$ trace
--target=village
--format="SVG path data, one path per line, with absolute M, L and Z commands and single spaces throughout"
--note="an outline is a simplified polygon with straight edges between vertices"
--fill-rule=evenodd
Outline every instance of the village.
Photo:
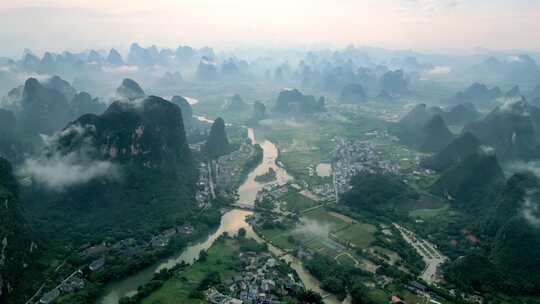
M 27 304 L 37 303 L 42 304 L 54 303 L 60 296 L 72 293 L 83 289 L 87 284 L 87 277 L 92 273 L 97 272 L 107 268 L 106 261 L 108 255 L 126 257 L 133 257 L 143 255 L 146 253 L 158 251 L 165 251 L 172 237 L 176 235 L 191 235 L 195 231 L 193 226 L 187 224 L 164 230 L 160 233 L 153 236 L 149 241 L 137 240 L 130 238 L 122 240 L 113 244 L 109 244 L 105 242 L 90 246 L 86 244 L 78 254 L 79 258 L 90 261 L 89 263 L 78 269 L 73 272 L 52 289 L 45 291 L 41 288 L 31 299 L 27 301 Z M 40 297 L 37 302 L 33 299 Z
M 277 260 L 268 252 L 248 252 L 239 252 L 238 259 L 241 263 L 241 267 L 240 274 L 231 278 L 226 280 L 224 284 L 227 289 L 226 294 L 219 292 L 214 287 L 206 291 L 206 295 L 209 302 L 216 304 L 257 304 L 261 303 L 270 304 L 277 304 L 282 303 L 280 299 L 296 289 L 299 285 L 291 274 L 285 275 L 278 270 L 278 264 L 282 263 Z

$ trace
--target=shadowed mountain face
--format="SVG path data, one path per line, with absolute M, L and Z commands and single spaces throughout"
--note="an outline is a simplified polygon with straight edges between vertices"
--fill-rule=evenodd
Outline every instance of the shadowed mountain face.
M 234 94 L 231 98 L 227 103 L 225 107 L 226 111 L 243 111 L 247 109 L 249 105 L 247 105 L 239 94 Z
M 124 62 L 121 55 L 120 54 L 116 49 L 111 49 L 109 53 L 107 58 L 107 62 L 112 65 L 123 65 L 124 63 Z
M 17 285 L 25 263 L 30 263 L 31 255 L 36 249 L 31 241 L 30 232 L 27 222 L 23 215 L 17 182 L 13 175 L 10 163 L 6 160 L 0 157 L 0 303 L 9 303 L 8 298 L 9 298 L 11 289 Z
M 432 152 L 436 152 L 440 151 L 446 147 L 452 140 L 454 136 L 449 130 L 446 125 L 446 124 L 440 115 L 435 115 L 422 129 L 425 138 L 420 148 L 423 151 Z
M 381 77 L 380 81 L 380 85 L 381 89 L 386 91 L 392 94 L 406 94 L 409 92 L 408 87 L 408 82 L 405 78 L 405 73 L 401 70 L 394 71 L 390 71 L 386 73 Z
M 463 210 L 470 212 L 479 212 L 487 209 L 505 180 L 504 175 L 495 155 L 479 151 L 468 156 L 462 161 L 447 169 L 432 186 L 432 192 L 448 197 L 454 206 Z
M 209 60 L 202 60 L 199 64 L 199 65 L 196 72 L 196 76 L 198 80 L 203 81 L 216 81 L 220 79 L 220 76 L 219 71 L 217 66 L 213 61 Z
M 410 111 L 400 120 L 399 124 L 405 127 L 419 127 L 423 126 L 430 121 L 435 113 L 434 108 L 429 108 L 424 104 L 418 104 Z
M 0 109 L 0 156 L 11 160 L 20 159 L 22 153 L 16 131 L 16 118 L 13 112 L 6 110 Z
M 511 60 L 502 60 L 492 57 L 473 67 L 473 72 L 474 72 L 486 75 L 492 75 L 496 80 L 506 82 L 513 82 L 536 83 L 540 78 L 540 68 L 532 57 L 525 54 L 520 54 L 516 55 L 513 55 Z
M 52 78 L 41 83 L 36 79 L 30 77 L 25 83 L 25 85 L 11 90 L 7 98 L 8 102 L 7 106 L 12 109 L 17 119 L 17 128 L 23 131 L 27 135 L 36 135 L 40 134 L 51 135 L 62 128 L 70 121 L 84 114 L 91 113 L 97 114 L 103 112 L 107 106 L 98 99 L 93 98 L 86 92 L 77 92 L 69 83 L 57 76 Z
M 281 113 L 309 114 L 312 113 L 325 112 L 325 101 L 324 97 L 319 98 L 317 101 L 314 96 L 310 95 L 304 95 L 296 89 L 292 90 L 285 90 L 280 93 L 276 102 L 275 107 L 275 111 Z
M 482 143 L 493 147 L 501 158 L 527 160 L 535 159 L 539 156 L 538 147 L 538 127 L 540 112 L 538 108 L 529 105 L 523 100 L 514 101 L 508 102 L 496 108 L 482 120 L 466 125 L 464 131 L 468 131 L 475 135 Z
M 205 151 L 209 156 L 213 158 L 221 156 L 226 154 L 230 152 L 230 147 L 225 128 L 225 124 L 223 118 L 217 118 L 212 125 L 208 138 L 205 145 Z
M 481 145 L 479 140 L 469 132 L 466 132 L 454 140 L 441 151 L 431 157 L 422 160 L 421 165 L 426 168 L 438 171 L 443 171 L 454 165 L 458 164 L 468 157 L 470 155 L 477 152 Z
M 342 89 L 339 100 L 340 103 L 349 104 L 361 103 L 366 101 L 367 97 L 366 93 L 362 85 L 358 84 L 349 84 Z
M 397 123 L 391 127 L 391 132 L 395 134 L 400 140 L 404 144 L 428 151 L 437 150 L 442 149 L 444 145 L 449 143 L 447 130 L 448 130 L 442 119 L 434 119 L 436 115 L 440 117 L 443 113 L 442 109 L 435 107 L 428 107 L 424 104 L 418 104 Z M 441 135 L 440 139 L 434 137 Z
M 69 153 L 75 148 L 81 148 L 83 143 L 91 141 L 99 153 L 98 157 L 116 162 L 126 163 L 143 167 L 158 169 L 176 176 L 181 174 L 188 166 L 192 166 L 191 154 L 187 145 L 181 112 L 179 107 L 159 97 L 149 96 L 140 103 L 134 104 L 127 102 L 115 102 L 101 115 L 84 115 L 69 125 L 67 129 L 73 126 L 81 126 L 85 128 L 85 133 L 80 134 L 85 140 L 67 133 L 66 137 L 60 138 L 58 150 L 63 153 Z
M 478 120 L 481 116 L 480 112 L 478 112 L 472 103 L 463 103 L 465 104 L 460 104 L 453 107 L 447 112 L 445 113 L 443 117 L 446 123 L 450 125 L 464 125 L 471 122 Z
M 72 110 L 72 116 L 77 117 L 87 114 L 101 114 L 106 109 L 106 105 L 98 100 L 97 98 L 92 98 L 91 95 L 86 92 L 78 92 L 73 98 L 70 103 Z
M 53 136 L 41 155 L 33 157 L 25 162 L 23 169 L 31 176 L 32 184 L 25 189 L 28 212 L 40 223 L 49 237 L 56 240 L 72 242 L 79 233 L 92 235 L 98 231 L 108 231 L 117 237 L 125 237 L 137 230 L 159 229 L 160 225 L 172 225 L 183 216 L 192 216 L 196 206 L 194 192 L 197 173 L 186 139 L 180 107 L 158 97 L 151 96 L 136 102 L 115 102 L 101 115 L 87 114 L 81 117 Z M 61 234 L 54 233 L 58 229 L 62 230 Z M 144 225 L 139 224 L 144 217 Z M 62 210 L 61 214 L 54 210 Z
M 32 134 L 41 133 L 49 135 L 58 130 L 60 130 L 71 117 L 70 107 L 68 101 L 62 93 L 53 89 L 50 89 L 42 85 L 35 78 L 29 78 L 24 85 L 23 94 L 21 102 L 20 120 L 23 130 Z
M 475 83 L 462 92 L 458 92 L 454 98 L 455 101 L 461 103 L 473 103 L 473 104 L 477 103 L 479 104 L 493 102 L 498 98 L 504 95 L 499 87 L 488 88 L 485 84 Z
M 15 135 L 16 125 L 16 120 L 15 116 L 11 111 L 0 109 L 0 139 L 13 139 Z
M 189 103 L 184 97 L 176 95 L 171 100 L 172 103 L 175 104 L 180 107 L 182 113 L 182 117 L 184 124 L 185 127 L 188 128 L 191 126 L 193 117 L 193 111 L 192 107 Z
M 44 81 L 43 85 L 48 88 L 54 90 L 55 90 L 63 94 L 68 101 L 72 100 L 75 96 L 77 92 L 77 90 L 71 86 L 71 84 L 58 76 L 53 76 L 53 77 L 45 81 Z
M 257 121 L 262 119 L 266 118 L 266 108 L 265 104 L 259 101 L 255 101 L 253 107 L 253 119 Z
M 117 95 L 121 98 L 127 99 L 128 100 L 132 100 L 142 98 L 144 98 L 146 94 L 145 93 L 139 85 L 138 83 L 131 79 L 124 79 L 122 82 L 121 86 L 118 87 L 116 91 Z

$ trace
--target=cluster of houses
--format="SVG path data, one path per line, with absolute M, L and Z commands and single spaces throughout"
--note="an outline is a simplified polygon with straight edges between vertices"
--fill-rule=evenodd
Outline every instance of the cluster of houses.
M 167 246 L 171 237 L 177 234 L 183 234 L 188 235 L 194 233 L 194 227 L 188 224 L 175 227 L 166 230 L 152 237 L 150 242 L 137 241 L 132 238 L 125 239 L 111 245 L 104 243 L 97 244 L 92 246 L 83 246 L 83 249 L 80 251 L 79 256 L 86 259 L 93 259 L 87 266 L 81 270 L 77 270 L 65 279 L 57 286 L 53 289 L 43 294 L 38 303 L 43 304 L 47 304 L 52 303 L 63 294 L 73 293 L 84 288 L 86 284 L 85 277 L 88 273 L 97 271 L 101 269 L 105 266 L 105 255 L 111 251 L 115 251 L 124 256 L 134 256 L 149 248 L 158 248 Z
M 237 185 L 234 184 L 238 179 L 245 167 L 237 165 L 239 162 L 243 162 L 251 158 L 253 154 L 253 146 L 246 144 L 242 144 L 239 149 L 232 152 L 226 155 L 219 157 L 216 163 L 215 170 L 216 168 L 216 184 L 217 184 L 226 188 L 236 187 Z
M 210 202 L 212 194 L 208 165 L 201 161 L 199 168 L 199 179 L 197 183 L 197 189 L 195 197 L 198 204 L 199 208 L 203 208 Z
M 281 185 L 276 184 L 272 184 L 270 185 L 265 187 L 260 191 L 257 193 L 255 202 L 271 201 L 275 201 L 288 194 L 291 189 L 289 184 Z
M 299 286 L 292 273 L 284 274 L 278 270 L 278 261 L 269 253 L 244 252 L 239 254 L 238 259 L 241 265 L 241 269 L 240 274 L 225 281 L 224 284 L 227 289 L 223 294 L 213 289 L 209 289 L 206 293 L 208 301 L 215 304 L 257 304 L 261 303 L 270 304 L 274 304 L 283 303 L 280 299 L 296 290 Z
M 82 289 L 86 286 L 85 275 L 88 271 L 93 272 L 99 270 L 104 264 L 104 259 L 99 259 L 94 261 L 86 268 L 77 270 L 72 273 L 58 285 L 53 289 L 43 294 L 37 303 L 44 304 L 54 303 L 54 301 L 62 295 L 72 293 Z
M 322 184 L 311 187 L 311 191 L 320 198 L 320 200 L 324 202 L 335 201 L 336 197 L 334 185 L 329 183 L 325 183 L 327 184 Z
M 360 173 L 373 173 L 378 172 L 385 173 L 398 174 L 401 169 L 400 165 L 389 160 L 383 159 L 379 153 L 377 153 L 375 144 L 370 141 L 351 140 L 339 137 L 335 138 L 336 146 L 332 153 L 332 157 L 335 161 L 333 166 L 336 188 L 339 193 L 347 192 L 350 188 L 350 182 L 351 178 Z

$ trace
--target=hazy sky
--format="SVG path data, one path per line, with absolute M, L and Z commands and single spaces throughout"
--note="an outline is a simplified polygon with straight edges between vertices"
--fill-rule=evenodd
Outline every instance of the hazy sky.
M 181 44 L 213 46 L 236 43 L 249 45 L 294 46 L 328 43 L 338 46 L 350 44 L 406 49 L 426 50 L 471 49 L 477 47 L 508 49 L 517 48 L 540 50 L 540 0 L 0 0 L 0 55 L 19 55 L 25 47 L 42 53 L 44 49 L 56 51 L 67 49 L 76 51 L 88 48 L 126 48 L 135 41 L 145 45 L 155 44 L 165 47 L 175 47 Z

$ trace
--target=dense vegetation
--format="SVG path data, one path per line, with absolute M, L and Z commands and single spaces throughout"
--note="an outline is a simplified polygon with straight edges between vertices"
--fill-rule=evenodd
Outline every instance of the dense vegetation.
M 404 201 L 411 200 L 415 200 L 419 198 L 419 194 L 413 189 L 403 182 L 399 177 L 385 174 L 367 174 L 360 174 L 354 177 L 351 182 L 352 189 L 343 196 L 343 202 L 356 211 L 363 212 L 369 212 L 375 214 L 383 214 L 392 212 Z
M 444 171 L 432 187 L 432 191 L 442 196 L 449 198 L 455 207 L 472 212 L 481 212 L 488 208 L 490 203 L 494 199 L 499 188 L 504 182 L 505 178 L 502 170 L 498 163 L 497 158 L 493 155 L 482 153 L 475 153 L 466 157 L 463 161 Z
M 472 288 L 485 291 L 494 290 L 508 294 L 519 295 L 527 294 L 537 296 L 540 292 L 540 278 L 537 273 L 531 270 L 536 268 L 540 261 L 540 230 L 535 222 L 537 206 L 539 181 L 537 177 L 528 173 L 521 173 L 513 176 L 508 181 L 492 209 L 478 220 L 479 230 L 483 231 L 486 237 L 482 246 L 471 252 L 464 257 L 457 260 L 448 267 L 447 278 L 464 289 Z
M 443 171 L 454 165 L 460 163 L 470 155 L 479 151 L 481 145 L 479 140 L 469 132 L 466 132 L 455 139 L 441 151 L 430 157 L 428 157 L 422 160 L 421 165 L 426 168 L 438 171 Z
M 22 279 L 21 273 L 25 266 L 23 265 L 32 263 L 32 257 L 38 249 L 34 248 L 31 231 L 27 221 L 23 214 L 23 209 L 21 201 L 19 197 L 19 188 L 12 171 L 12 167 L 8 161 L 0 157 L 0 229 L 0 303 L 6 303 L 12 289 L 20 284 Z

